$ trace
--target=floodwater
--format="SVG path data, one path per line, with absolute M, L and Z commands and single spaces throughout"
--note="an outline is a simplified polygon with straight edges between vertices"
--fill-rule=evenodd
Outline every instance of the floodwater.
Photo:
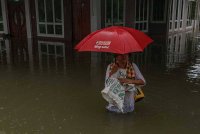
M 25 45 L 10 43 L 9 41 L 1 42 L 0 65 L 0 134 L 134 134 L 189 134 L 199 134 L 200 114 L 200 45 L 198 41 L 194 43 L 185 44 L 186 41 L 177 47 L 172 43 L 167 45 L 167 49 L 163 49 L 158 43 L 146 49 L 143 54 L 132 54 L 132 60 L 137 63 L 148 84 L 144 87 L 145 99 L 136 103 L 135 112 L 123 115 L 119 114 L 110 113 L 105 110 L 106 101 L 102 97 L 100 92 L 103 88 L 106 67 L 113 57 L 108 54 L 91 53 L 75 53 L 67 54 L 62 43 L 39 41 L 35 44 L 29 42 Z

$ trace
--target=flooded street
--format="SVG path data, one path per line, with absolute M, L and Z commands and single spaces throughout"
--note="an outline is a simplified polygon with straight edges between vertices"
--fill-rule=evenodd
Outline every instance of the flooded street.
M 10 56 L 2 51 L 1 55 L 0 74 L 0 134 L 133 134 L 188 134 L 188 133 L 195 134 L 199 134 L 200 114 L 200 53 L 197 46 L 196 51 L 189 55 L 186 53 L 176 55 L 169 53 L 160 55 L 160 53 L 153 53 L 155 48 L 150 48 L 152 53 L 147 53 L 141 57 L 133 54 L 133 60 L 138 64 L 140 69 L 147 81 L 147 85 L 144 87 L 145 99 L 140 102 L 136 103 L 135 112 L 123 115 L 110 113 L 105 110 L 106 102 L 102 97 L 100 92 L 104 87 L 104 81 L 106 66 L 112 60 L 106 54 L 100 55 L 92 52 L 92 59 L 89 53 L 83 53 L 79 54 L 75 53 L 65 57 L 66 53 L 63 49 L 62 44 L 51 43 L 47 44 L 41 41 L 35 49 L 30 45 L 25 49 L 17 51 L 15 54 Z M 9 50 L 14 53 L 15 49 Z
M 0 0 L 0 134 L 200 134 L 200 22 L 200 0 L 167 0 L 163 1 L 159 0 Z M 125 77 L 134 78 L 138 78 L 131 83 L 144 84 L 144 79 L 138 75 L 140 70 L 147 83 L 143 88 L 145 96 L 143 100 L 136 103 L 133 113 L 123 114 L 111 113 L 106 110 L 107 102 L 102 96 L 101 92 L 104 88 L 106 70 L 108 65 L 114 61 L 114 55 L 110 53 L 126 54 L 130 53 L 130 63 L 133 62 L 139 67 L 139 71 L 127 63 L 127 55 L 119 61 L 120 69 L 115 75 Z M 133 102 L 130 97 L 132 92 L 125 96 L 127 102 Z M 133 110 L 133 105 L 129 106 L 124 103 L 128 108 L 122 107 L 125 109 Z M 121 98 L 124 97 L 124 92 L 117 95 Z M 132 80 L 122 79 L 119 82 L 128 81 Z M 116 71 L 114 66 L 112 71 Z

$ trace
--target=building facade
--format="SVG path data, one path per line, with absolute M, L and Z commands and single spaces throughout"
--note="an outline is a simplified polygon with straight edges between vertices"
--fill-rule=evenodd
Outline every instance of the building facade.
M 196 22 L 199 15 L 199 1 L 197 0 L 149 0 L 0 0 L 0 33 L 9 34 L 13 37 L 20 38 L 20 36 L 24 38 L 34 38 L 59 40 L 70 41 L 80 41 L 84 37 L 91 32 L 101 28 L 113 25 L 119 25 L 132 27 L 143 31 L 151 35 L 156 35 L 165 34 L 169 31 L 170 32 L 189 30 L 200 25 Z
M 0 37 L 4 40 L 10 37 L 9 44 L 15 44 L 10 51 L 15 55 L 23 53 L 29 49 L 28 45 L 29 39 L 32 39 L 32 44 L 36 44 L 40 50 L 50 54 L 53 51 L 57 51 L 63 45 L 57 45 L 59 47 L 51 48 L 52 45 L 45 45 L 44 41 L 56 42 L 58 44 L 63 43 L 67 53 L 73 50 L 74 45 L 90 33 L 96 30 L 113 25 L 128 26 L 142 31 L 148 34 L 155 40 L 155 44 L 163 44 L 167 41 L 172 42 L 179 42 L 179 37 L 176 37 L 177 33 L 185 32 L 190 33 L 199 32 L 200 4 L 200 0 L 126 0 L 0 0 Z M 180 49 L 172 49 L 172 47 L 167 47 L 172 51 L 177 51 Z M 23 55 L 27 56 L 29 55 L 25 54 Z

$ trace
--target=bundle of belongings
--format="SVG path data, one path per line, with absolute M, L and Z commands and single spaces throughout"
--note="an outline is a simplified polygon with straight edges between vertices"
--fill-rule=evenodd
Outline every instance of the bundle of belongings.
M 135 92 L 135 96 L 133 96 L 135 100 L 135 102 L 136 102 L 144 98 L 144 94 L 141 89 L 142 88 L 135 88 L 137 87 L 133 84 L 125 85 L 121 85 L 121 84 L 118 79 L 114 78 L 111 78 L 107 79 L 105 87 L 101 92 L 103 97 L 107 102 L 111 104 L 115 104 L 122 113 L 123 113 L 123 108 L 125 93 L 125 89 L 128 90 L 130 91 L 131 90 Z M 127 89 L 127 85 L 130 88 Z
M 101 91 L 103 98 L 107 101 L 112 104 L 115 104 L 122 113 L 123 111 L 123 106 L 125 94 L 125 89 L 116 78 L 109 78 L 106 83 L 106 87 Z

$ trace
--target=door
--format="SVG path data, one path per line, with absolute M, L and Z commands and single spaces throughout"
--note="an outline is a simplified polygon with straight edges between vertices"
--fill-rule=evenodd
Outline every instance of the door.
M 90 0 L 73 0 L 73 24 L 72 22 L 73 26 L 73 41 L 75 42 L 79 41 L 84 38 L 84 37 L 90 33 Z
M 9 25 L 11 37 L 21 39 L 27 38 L 26 24 L 25 11 L 25 7 L 24 0 L 8 0 L 8 11 Z
M 27 63 L 28 61 L 28 52 L 27 37 L 26 20 L 25 9 L 25 5 L 24 1 L 26 0 L 9 0 L 7 1 L 8 5 L 8 13 L 9 25 L 9 29 L 11 37 L 10 45 L 11 47 L 11 52 L 12 62 L 15 64 Z

